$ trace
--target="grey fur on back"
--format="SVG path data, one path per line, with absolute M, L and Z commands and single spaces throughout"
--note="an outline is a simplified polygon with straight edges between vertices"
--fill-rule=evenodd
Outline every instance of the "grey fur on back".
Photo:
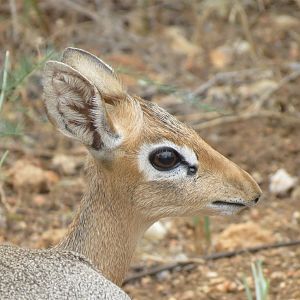
M 68 251 L 59 251 L 54 249 L 46 250 L 32 250 L 9 246 L 0 246 L 0 300 L 31 300 L 58 299 L 62 300 L 67 299 L 81 299 L 130 300 L 129 296 L 117 286 L 104 277 L 82 256 L 76 253 Z

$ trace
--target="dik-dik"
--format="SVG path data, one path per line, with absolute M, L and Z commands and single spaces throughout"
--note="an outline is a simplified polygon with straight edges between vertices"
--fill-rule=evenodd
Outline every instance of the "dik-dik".
M 78 211 L 66 235 L 59 245 L 50 250 L 28 250 L 7 246 L 0 247 L 0 299 L 128 299 L 127 295 L 117 286 L 121 284 L 128 269 L 137 241 L 151 224 L 164 217 L 187 216 L 203 214 L 234 215 L 256 204 L 262 192 L 251 176 L 205 143 L 194 130 L 182 123 L 155 104 L 128 94 L 125 88 L 120 82 L 111 67 L 93 55 L 79 49 L 69 48 L 64 51 L 62 62 L 50 61 L 46 64 L 44 75 L 44 99 L 47 115 L 52 124 L 65 135 L 84 144 L 87 150 L 87 186 Z

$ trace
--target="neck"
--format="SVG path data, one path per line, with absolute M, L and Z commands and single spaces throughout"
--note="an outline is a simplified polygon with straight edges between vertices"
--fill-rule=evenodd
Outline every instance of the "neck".
M 83 255 L 90 260 L 93 264 L 106 278 L 119 285 L 121 285 L 130 264 L 131 259 L 138 240 L 145 228 L 134 214 L 134 210 L 129 206 L 129 202 L 126 196 L 128 190 L 128 186 L 119 186 L 120 182 L 116 183 L 109 181 L 109 177 L 102 173 L 90 180 L 87 190 L 83 198 L 78 212 L 74 220 L 69 229 L 68 233 L 61 243 L 57 247 L 58 249 L 74 251 Z M 113 187 L 118 184 L 118 189 Z

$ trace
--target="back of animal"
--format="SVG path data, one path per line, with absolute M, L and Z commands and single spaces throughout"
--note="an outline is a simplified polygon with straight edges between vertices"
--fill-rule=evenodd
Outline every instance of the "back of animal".
M 25 249 L 9 246 L 0 246 L 0 300 L 49 300 L 81 299 L 114 300 L 131 300 L 121 289 L 98 273 L 86 259 L 78 254 L 69 251 L 43 250 L 33 250 Z

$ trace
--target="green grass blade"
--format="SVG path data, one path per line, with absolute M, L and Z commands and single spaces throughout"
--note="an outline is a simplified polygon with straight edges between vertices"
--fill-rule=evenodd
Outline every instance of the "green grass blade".
M 8 90 L 13 91 L 17 89 L 21 86 L 22 86 L 25 81 L 38 69 L 43 66 L 45 62 L 53 56 L 55 52 L 54 51 L 50 51 L 47 55 L 44 56 L 41 60 L 36 63 L 31 62 L 31 61 L 26 58 L 22 58 L 20 66 L 16 71 L 15 69 L 12 80 L 13 79 L 8 88 Z
M 0 159 L 0 170 L 5 160 L 8 155 L 9 152 L 10 151 L 6 150 Z
M 0 111 L 1 111 L 4 100 L 5 94 L 7 83 L 7 79 L 9 64 L 9 51 L 6 51 L 5 56 L 3 71 L 2 83 L 1 87 L 0 100 Z
M 261 299 L 264 300 L 268 299 L 267 298 L 268 292 L 268 282 L 265 278 L 263 272 L 262 266 L 262 262 L 261 261 L 257 261 L 258 281 L 259 279 L 260 287 Z
M 257 266 L 257 262 L 255 262 L 251 264 L 252 273 L 254 280 L 255 286 L 255 290 L 256 300 L 262 300 L 261 298 L 259 281 L 258 277 Z
M 244 286 L 247 299 L 248 300 L 253 300 L 252 294 L 249 286 L 245 276 L 243 276 L 243 284 Z
M 195 216 L 194 218 L 193 216 L 193 224 L 194 226 L 198 226 L 198 225 L 200 222 L 200 217 L 199 216 Z
M 211 245 L 211 227 L 210 218 L 207 216 L 205 216 L 204 219 L 204 228 L 205 238 L 208 244 Z
M 266 300 L 268 296 L 269 287 L 269 283 L 268 282 L 264 276 L 262 266 L 262 262 L 260 261 L 255 261 L 255 263 L 252 263 L 251 268 L 252 268 L 252 272 L 255 284 L 255 288 L 256 300 Z

